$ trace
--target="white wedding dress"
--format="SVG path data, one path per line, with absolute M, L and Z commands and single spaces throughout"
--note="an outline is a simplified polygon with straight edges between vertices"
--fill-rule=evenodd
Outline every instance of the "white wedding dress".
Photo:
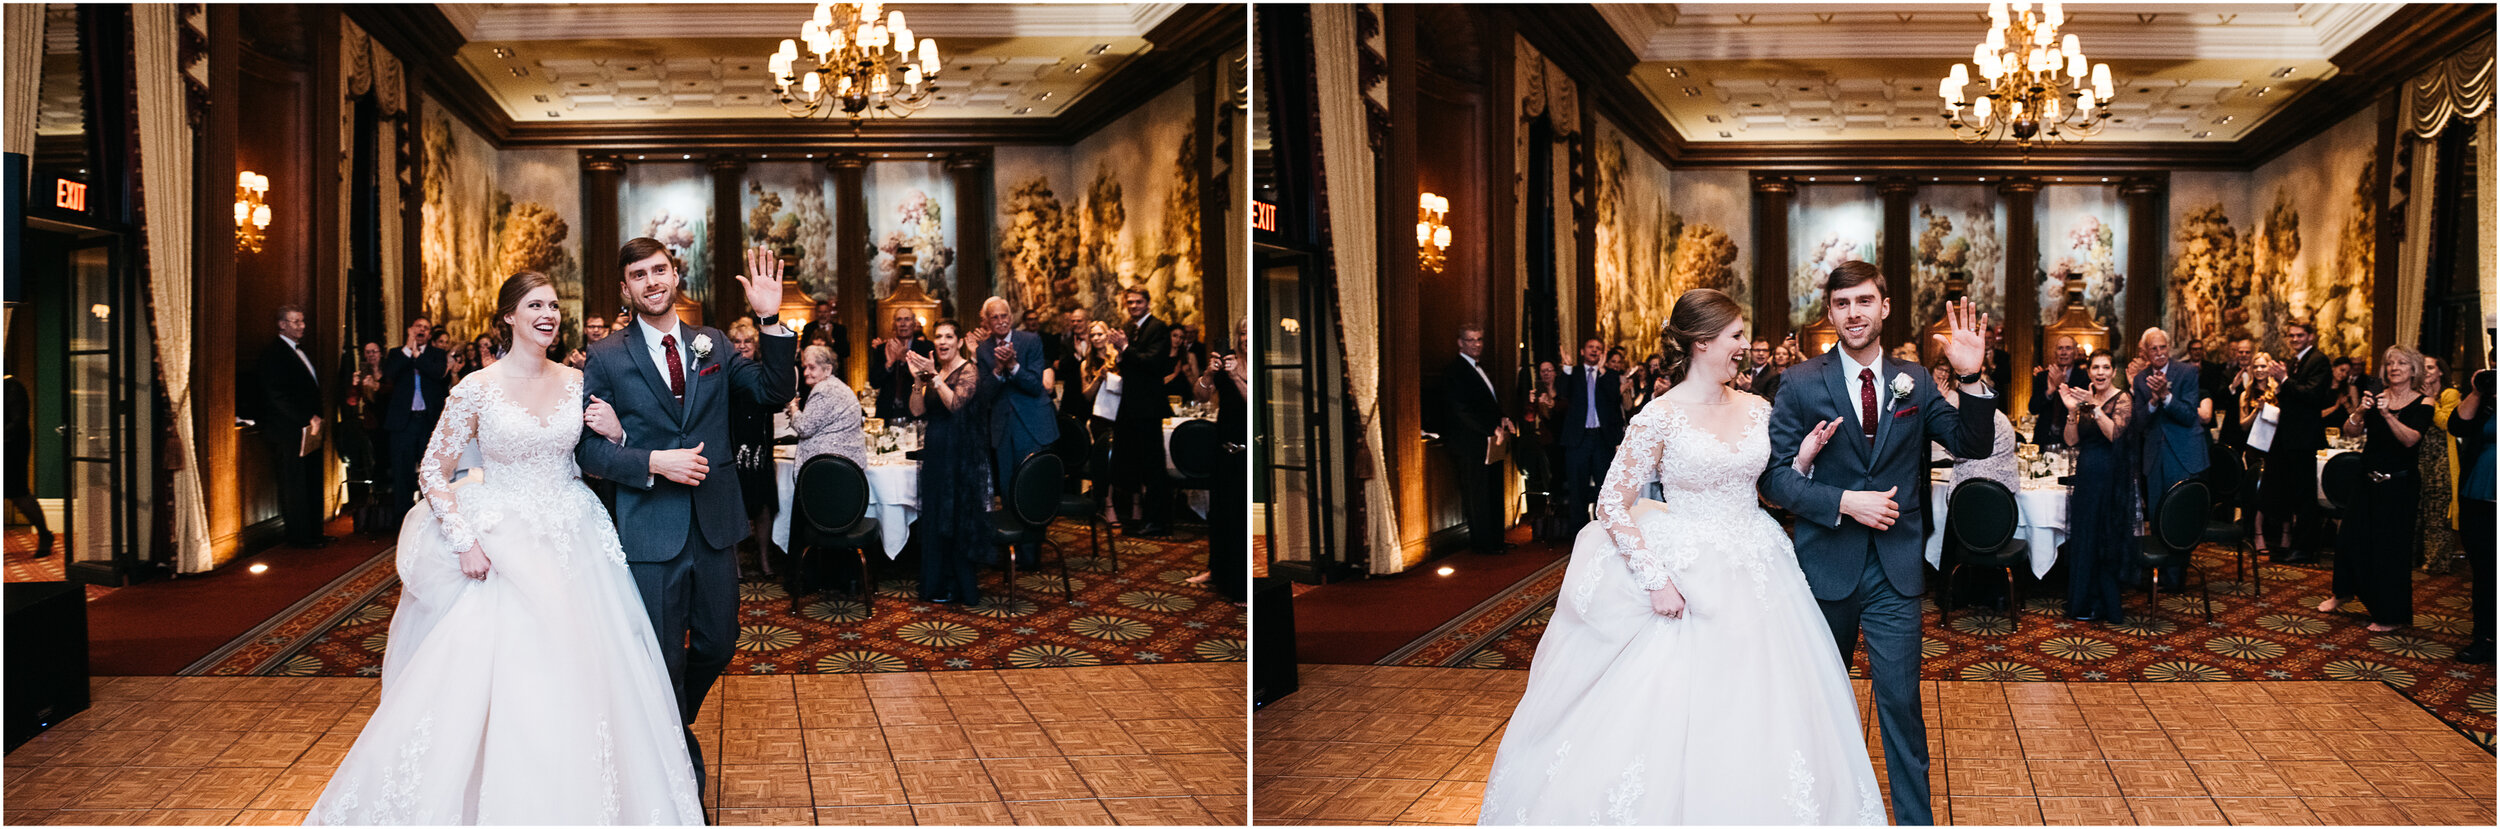
M 1551 622 L 1536 650 L 1527 686 L 1507 727 L 1486 787 L 1479 820 L 1486 824 L 1880 824 L 1886 820 L 1848 676 L 1782 527 L 1756 503 L 1755 482 L 1768 461 L 1768 404 L 1746 395 L 1731 404 L 1752 407 L 1734 446 L 1693 424 L 1671 401 L 1655 401 L 1631 420 L 1599 497 L 1599 519 L 1580 531 Z M 1682 619 L 1655 614 L 1647 591 L 1671 580 L 1688 602 Z M 1643 484 L 1660 483 L 1665 502 L 1637 502 Z
M 580 481 L 572 452 L 582 430 L 581 377 L 574 371 L 555 409 L 541 418 L 506 397 L 503 373 L 490 366 L 453 387 L 419 472 L 425 498 L 404 523 L 396 553 L 403 591 L 389 631 L 379 704 L 306 820 L 307 824 L 700 824 L 704 820 L 673 692 L 639 593 L 628 571 L 615 529 L 595 495 Z M 483 581 L 463 576 L 454 548 L 472 538 L 492 562 Z M 454 488 L 448 475 L 472 437 L 482 452 L 483 468 Z

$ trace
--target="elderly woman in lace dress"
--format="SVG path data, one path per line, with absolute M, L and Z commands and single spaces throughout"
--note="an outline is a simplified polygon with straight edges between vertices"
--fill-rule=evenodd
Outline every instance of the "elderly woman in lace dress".
M 807 391 L 802 399 L 793 403 L 796 408 L 791 415 L 791 426 L 801 439 L 796 452 L 800 465 L 819 455 L 832 454 L 848 458 L 864 467 L 869 463 L 865 445 L 863 413 L 855 392 L 838 378 L 833 365 L 835 358 L 831 350 L 821 345 L 811 345 L 803 352 L 801 372 Z

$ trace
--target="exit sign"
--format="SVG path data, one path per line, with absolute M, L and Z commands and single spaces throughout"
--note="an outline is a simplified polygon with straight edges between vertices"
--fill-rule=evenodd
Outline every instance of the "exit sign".
M 83 213 L 86 209 L 87 186 L 85 183 L 59 178 L 56 182 L 55 193 L 55 207 Z
M 1274 204 L 1254 200 L 1252 217 L 1254 229 L 1269 232 L 1277 232 L 1277 209 Z

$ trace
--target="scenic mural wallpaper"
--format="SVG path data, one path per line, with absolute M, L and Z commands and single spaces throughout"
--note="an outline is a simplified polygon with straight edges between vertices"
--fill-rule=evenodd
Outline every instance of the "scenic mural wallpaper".
M 566 326 L 576 343 L 584 291 L 577 228 L 581 214 L 579 174 L 572 150 L 522 150 L 499 152 L 444 109 L 428 102 L 420 134 L 424 162 L 420 210 L 421 310 L 458 339 L 467 340 L 491 331 L 496 287 L 511 273 L 531 269 L 554 277 L 566 302 Z

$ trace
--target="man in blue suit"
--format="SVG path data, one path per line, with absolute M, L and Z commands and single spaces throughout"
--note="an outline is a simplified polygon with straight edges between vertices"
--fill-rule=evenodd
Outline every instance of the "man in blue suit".
M 1013 329 L 1014 316 L 1006 299 L 992 295 L 981 305 L 981 345 L 974 347 L 980 373 L 979 394 L 989 398 L 991 444 L 994 452 L 994 491 L 1003 496 L 1010 491 L 1016 465 L 1028 455 L 1058 440 L 1056 417 L 1043 376 L 1047 363 L 1039 334 Z M 1037 561 L 1037 554 L 1027 549 L 1017 564 L 1028 567 Z
M 2169 334 L 2157 327 L 2149 328 L 2140 335 L 2138 353 L 2145 361 L 2145 369 L 2132 380 L 2132 393 L 2140 408 L 2131 427 L 2136 431 L 2140 454 L 2145 516 L 2150 519 L 2164 493 L 2174 484 L 2205 472 L 2210 461 L 2198 408 L 2201 393 L 2197 366 L 2173 360 Z M 2164 573 L 2164 588 L 2176 586 L 2177 573 Z

